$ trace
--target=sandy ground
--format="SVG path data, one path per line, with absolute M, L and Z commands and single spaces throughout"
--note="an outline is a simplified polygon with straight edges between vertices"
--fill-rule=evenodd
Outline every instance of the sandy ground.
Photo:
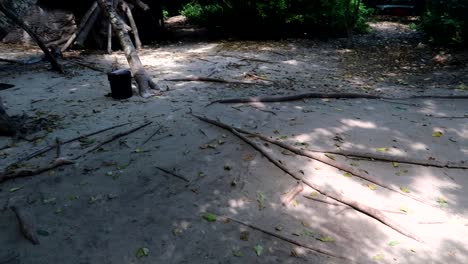
M 420 236 L 426 243 L 419 243 L 356 211 L 307 199 L 303 195 L 316 195 L 308 186 L 289 206 L 282 206 L 280 197 L 296 185 L 296 181 L 273 165 L 253 149 L 228 132 L 199 121 L 190 115 L 191 111 L 311 149 L 347 149 L 374 152 L 382 148 L 397 156 L 445 161 L 468 161 L 468 129 L 466 100 L 424 99 L 398 102 L 360 99 L 346 100 L 308 100 L 292 102 L 248 105 L 205 105 L 212 100 L 240 96 L 293 94 L 303 92 L 357 92 L 399 97 L 410 95 L 449 94 L 466 94 L 467 64 L 435 64 L 430 60 L 437 52 L 416 42 L 380 36 L 382 32 L 401 34 L 400 25 L 390 23 L 377 25 L 375 33 L 361 37 L 357 41 L 383 40 L 383 47 L 403 41 L 414 50 L 422 49 L 416 59 L 393 59 L 390 67 L 391 48 L 384 56 L 358 48 L 345 50 L 340 41 L 289 40 L 269 42 L 223 41 L 194 43 L 182 42 L 144 49 L 140 54 L 148 70 L 166 93 L 146 100 L 135 96 L 128 100 L 116 101 L 104 96 L 110 91 L 105 74 L 76 64 L 76 60 L 67 60 L 68 75 L 62 76 L 48 71 L 48 65 L 20 66 L 0 64 L 0 82 L 16 86 L 0 92 L 9 114 L 56 120 L 48 129 L 29 136 L 38 138 L 35 142 L 19 141 L 0 152 L 0 169 L 59 138 L 64 140 L 126 122 L 131 124 L 82 141 L 63 146 L 62 156 L 72 157 L 112 135 L 150 120 L 152 124 L 81 158 L 74 164 L 33 177 L 9 181 L 0 185 L 0 263 L 329 263 L 348 263 L 352 262 L 319 254 L 230 221 L 207 222 L 202 216 L 204 212 L 231 217 L 312 246 L 333 252 L 359 263 L 468 263 L 468 257 L 468 179 L 467 170 L 439 168 L 335 157 L 340 160 L 367 171 L 398 188 L 404 188 L 433 206 L 421 203 L 366 182 L 322 163 L 293 155 L 271 145 L 267 147 L 276 158 L 327 190 L 334 190 L 370 206 L 384 210 L 385 215 Z M 40 245 L 34 246 L 21 236 L 15 216 L 7 205 L 18 205 L 32 221 L 34 230 L 41 230 Z M 82 62 L 106 70 L 126 63 L 121 53 L 110 55 L 84 55 Z M 168 82 L 163 79 L 187 76 L 200 76 L 257 82 L 264 85 L 241 85 L 198 82 Z M 30 57 L 34 50 L 23 51 L 12 46 L 1 46 L 1 56 L 9 58 Z M 55 158 L 52 150 L 46 155 L 31 160 L 22 166 L 44 165 Z M 189 184 L 155 168 L 165 168 L 189 179 Z M 139 258 L 135 255 L 139 248 L 148 248 L 148 255 Z M 0 147 L 11 144 L 11 139 L 0 138 Z M 442 132 L 442 137 L 434 137 L 433 132 Z M 255 247 L 264 249 L 258 257 Z M 144 143 L 159 128 L 157 135 Z M 267 80 L 252 79 L 259 76 Z

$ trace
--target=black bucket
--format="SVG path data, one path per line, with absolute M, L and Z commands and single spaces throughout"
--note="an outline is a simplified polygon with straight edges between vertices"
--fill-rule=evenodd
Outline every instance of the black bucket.
M 112 98 L 117 99 L 126 99 L 132 97 L 133 93 L 132 91 L 131 80 L 132 80 L 131 71 L 128 69 L 121 69 L 108 73 L 108 79 L 110 84 L 111 90 L 111 94 Z

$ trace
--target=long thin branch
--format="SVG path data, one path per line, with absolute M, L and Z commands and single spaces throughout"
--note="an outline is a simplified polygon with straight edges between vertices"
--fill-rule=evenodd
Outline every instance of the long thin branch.
M 193 114 L 191 114 L 201 120 L 216 126 L 226 129 L 251 146 L 259 152 L 271 162 L 283 171 L 295 179 L 303 182 L 310 187 L 323 195 L 345 204 L 364 214 L 369 216 L 400 233 L 419 242 L 423 242 L 424 241 L 408 230 L 387 217 L 383 213 L 376 209 L 360 203 L 339 193 L 328 191 L 312 182 L 307 179 L 303 178 L 301 174 L 292 171 L 285 165 L 281 162 L 277 160 L 261 147 L 254 142 L 243 135 L 233 128 L 218 121 L 213 120 Z
M 313 197 L 307 195 L 303 195 L 304 198 L 315 201 L 323 203 L 328 204 L 335 206 L 348 206 L 345 204 L 340 203 L 329 201 L 328 201 L 324 199 Z M 378 210 L 389 213 L 400 214 L 406 214 L 403 212 L 394 210 L 382 209 L 378 209 Z
M 44 42 L 40 36 L 36 34 L 33 30 L 31 30 L 29 26 L 25 24 L 22 20 L 17 17 L 15 13 L 14 13 L 4 6 L 4 5 L 0 0 L 0 11 L 4 13 L 6 17 L 22 28 L 23 30 L 27 32 L 36 43 L 41 49 L 44 53 L 47 60 L 51 63 L 52 67 L 52 69 L 57 71 L 63 74 L 64 72 L 62 65 L 61 65 L 51 53 L 48 49 L 44 43 Z
M 266 85 L 262 83 L 249 82 L 237 81 L 233 81 L 222 79 L 217 78 L 201 77 L 185 77 L 183 78 L 179 78 L 165 79 L 162 81 L 181 82 L 190 82 L 194 81 L 201 82 L 206 82 L 223 83 L 236 84 L 255 85 Z
M 316 247 L 313 246 L 308 244 L 303 243 L 281 235 L 267 230 L 249 223 L 245 222 L 229 217 L 220 217 L 227 219 L 231 221 L 250 228 L 268 235 L 297 246 L 304 248 L 329 256 L 350 261 L 352 261 L 348 258 L 343 256 L 338 255 L 333 252 Z
M 190 182 L 191 181 L 186 178 L 171 171 L 160 167 L 155 167 L 158 169 L 170 175 L 182 180 L 186 182 Z
M 153 122 L 151 121 L 149 122 L 147 122 L 141 125 L 124 132 L 119 133 L 108 138 L 96 145 L 97 146 L 92 147 L 83 153 L 73 158 L 73 160 L 76 160 L 82 157 L 87 154 L 92 152 L 111 142 L 135 132 L 151 124 Z
M 30 154 L 29 155 L 19 159 L 13 163 L 7 166 L 6 168 L 10 167 L 19 163 L 22 162 L 26 161 L 43 154 L 48 152 L 49 151 L 54 149 L 57 148 L 57 144 L 53 144 L 53 145 L 46 146 Z M 106 128 L 90 133 L 76 137 L 67 140 L 61 143 L 63 145 L 92 136 L 123 126 L 130 124 L 128 123 L 123 123 L 125 124 L 121 124 Z
M 51 163 L 45 166 L 36 168 L 34 169 L 24 169 L 17 171 L 8 171 L 8 170 L 0 174 L 0 183 L 13 179 L 27 177 L 37 175 L 57 168 L 65 165 L 69 165 L 74 163 L 74 162 L 66 159 L 60 158 L 55 160 Z
M 139 36 L 138 29 L 137 25 L 134 19 L 131 8 L 130 8 L 126 2 L 123 1 L 121 2 L 123 10 L 127 17 L 130 25 L 132 29 L 133 37 L 134 35 L 135 45 L 136 49 L 138 50 L 142 48 L 142 43 Z
M 249 131 L 239 128 L 230 126 L 219 121 L 209 119 L 205 117 L 196 117 L 200 118 L 204 118 L 207 122 L 215 123 L 220 126 L 226 129 L 234 129 L 237 131 L 253 136 L 257 137 L 265 141 L 276 145 L 280 147 L 288 150 L 298 155 L 310 158 L 326 164 L 333 167 L 349 173 L 363 179 L 373 183 L 391 191 L 395 192 L 408 197 L 419 202 L 432 206 L 433 205 L 416 196 L 403 192 L 399 189 L 392 186 L 386 183 L 378 178 L 344 163 L 335 160 L 331 158 L 324 153 L 308 151 L 292 146 L 278 140 L 273 139 L 262 135 L 257 133 L 253 133 Z
M 390 162 L 396 162 L 417 165 L 434 167 L 443 168 L 464 169 L 468 169 L 468 163 L 463 161 L 457 162 L 447 161 L 429 160 L 424 160 L 416 159 L 408 157 L 401 157 L 384 154 L 377 153 L 373 153 L 361 152 L 349 150 L 324 150 L 320 151 L 316 150 L 312 150 L 311 152 L 322 153 L 335 154 L 344 156 L 348 156 L 362 158 L 372 160 L 376 160 Z
M 397 100 L 420 99 L 468 99 L 468 95 L 437 96 L 413 96 L 402 98 L 396 98 L 365 94 L 345 93 L 305 93 L 303 94 L 292 95 L 284 96 L 277 96 L 271 97 L 267 96 L 263 97 L 251 97 L 239 98 L 225 99 L 212 101 L 209 105 L 216 103 L 220 103 L 224 104 L 231 103 L 246 103 L 265 102 L 263 103 L 272 102 L 280 102 L 295 101 L 307 99 L 348 99 L 378 99 Z

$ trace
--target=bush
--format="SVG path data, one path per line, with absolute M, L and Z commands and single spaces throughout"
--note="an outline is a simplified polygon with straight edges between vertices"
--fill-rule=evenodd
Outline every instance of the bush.
M 350 1 L 354 4 L 356 0 L 268 0 L 226 0 L 222 1 L 206 0 L 197 0 L 185 5 L 181 13 L 186 16 L 191 23 L 209 27 L 221 27 L 229 31 L 240 32 L 259 32 L 276 35 L 288 32 L 303 33 L 307 32 L 322 35 L 343 35 L 346 31 L 345 23 L 347 18 L 347 13 L 348 9 L 347 4 Z M 360 9 L 360 14 L 356 21 L 354 29 L 358 32 L 366 32 L 368 29 L 367 18 L 372 12 L 361 4 Z
M 427 10 L 423 16 L 421 22 L 421 26 L 428 36 L 430 41 L 436 44 L 458 44 L 468 43 L 468 31 L 467 27 L 468 23 L 468 0 L 427 0 L 426 7 L 427 5 Z

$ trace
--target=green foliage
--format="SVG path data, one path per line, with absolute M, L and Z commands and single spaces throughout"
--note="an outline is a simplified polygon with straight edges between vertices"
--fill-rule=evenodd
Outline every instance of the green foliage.
M 422 18 L 421 27 L 427 34 L 431 42 L 438 44 L 457 44 L 468 43 L 468 16 L 466 15 L 468 12 L 468 0 L 427 0 L 426 4 L 427 10 Z
M 346 31 L 346 22 L 351 21 L 356 32 L 365 32 L 368 30 L 367 19 L 373 12 L 361 4 L 359 10 L 359 15 L 355 18 L 354 16 L 357 0 L 267 0 L 226 0 L 222 1 L 208 0 L 195 0 L 183 7 L 181 14 L 185 15 L 191 23 L 209 27 L 221 27 L 233 31 L 260 31 L 266 33 L 280 34 L 286 32 L 292 32 L 301 33 L 308 32 L 320 35 L 343 35 Z

